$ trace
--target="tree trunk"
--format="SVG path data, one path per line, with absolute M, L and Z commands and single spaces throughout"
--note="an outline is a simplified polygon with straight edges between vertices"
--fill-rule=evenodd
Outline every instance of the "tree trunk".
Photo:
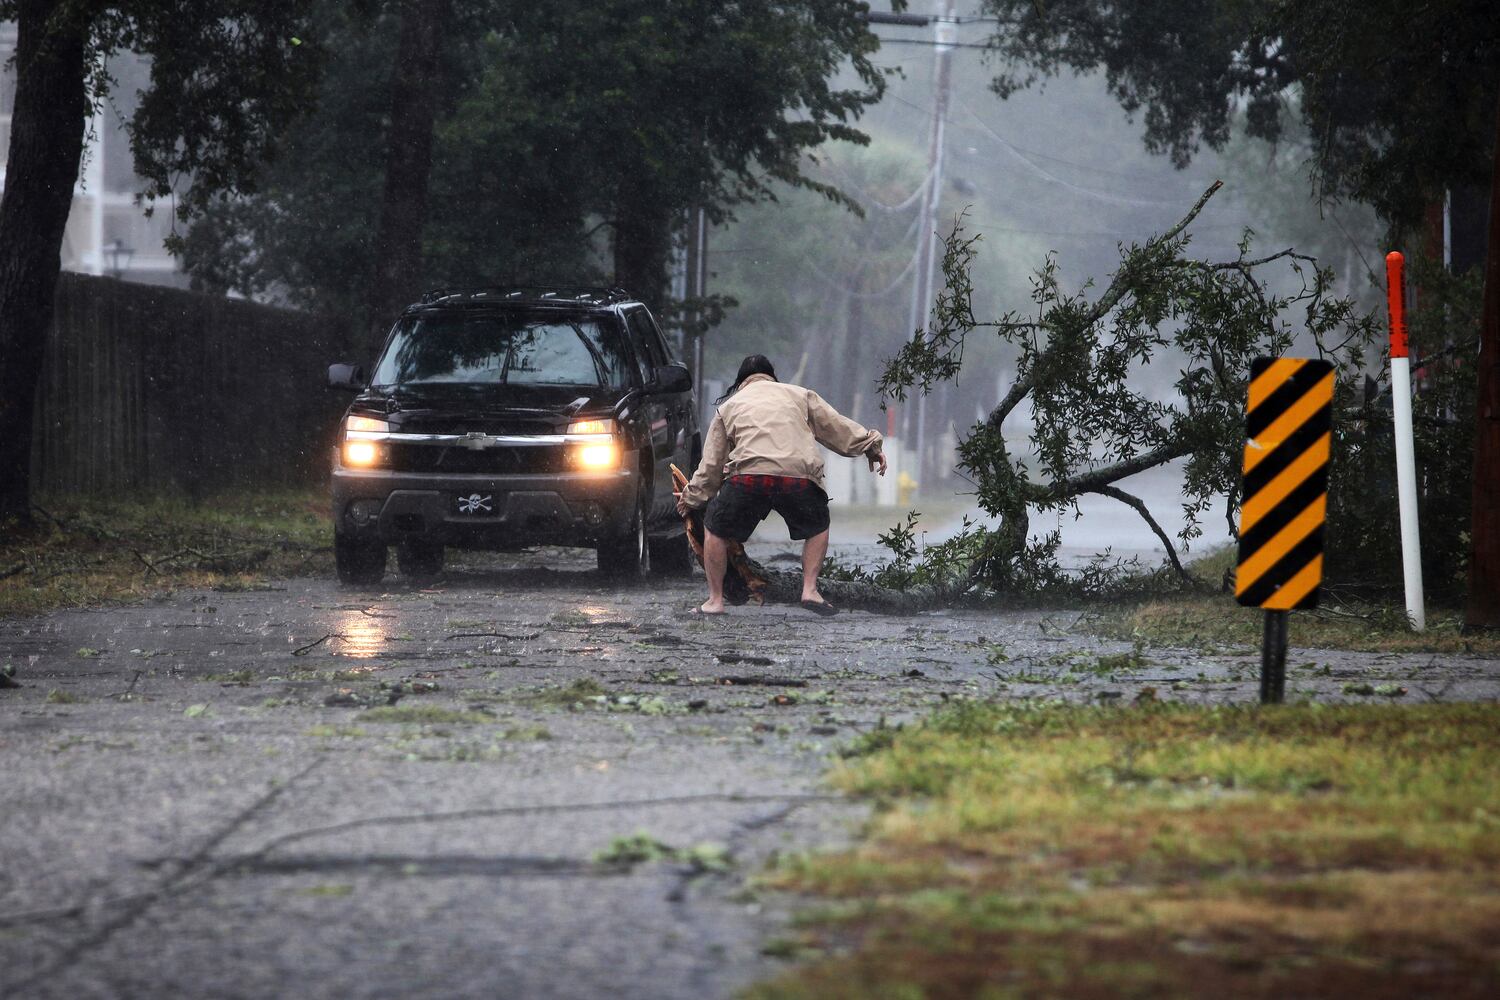
M 402 6 L 401 34 L 392 81 L 386 173 L 380 222 L 375 249 L 375 269 L 367 301 L 370 350 L 378 349 L 392 321 L 422 290 L 422 239 L 427 217 L 434 130 L 441 83 L 439 76 L 439 50 L 450 12 L 450 0 L 405 0 Z
M 644 195 L 626 193 L 616 211 L 614 243 L 614 261 L 615 283 L 644 302 L 658 316 L 667 298 L 668 273 L 672 248 L 672 236 L 669 214 L 650 208 L 651 199 Z
M 23 0 L 17 12 L 16 89 L 3 197 L 0 201 L 0 529 L 30 524 L 30 465 L 35 401 L 60 267 L 60 250 L 78 172 L 88 108 L 85 91 L 85 53 L 88 26 L 82 15 L 54 16 L 54 0 Z
M 1498 108 L 1489 212 L 1489 232 L 1485 272 L 1480 354 L 1476 374 L 1478 381 L 1470 539 L 1468 593 L 1465 621 L 1467 628 L 1500 628 L 1500 110 Z

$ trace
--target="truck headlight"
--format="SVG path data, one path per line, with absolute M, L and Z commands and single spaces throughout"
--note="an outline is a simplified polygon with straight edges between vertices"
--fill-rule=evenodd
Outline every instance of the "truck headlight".
M 576 448 L 574 452 L 575 460 L 581 468 L 591 471 L 601 471 L 617 467 L 619 462 L 619 450 L 614 442 L 589 444 Z
M 360 415 L 350 415 L 345 421 L 345 431 L 358 431 L 384 433 L 389 433 L 389 424 L 386 420 Z
M 375 442 L 364 440 L 352 440 L 344 442 L 343 451 L 343 464 L 352 467 L 368 467 L 377 464 L 380 458 L 380 448 Z
M 575 421 L 568 425 L 566 433 L 570 435 L 595 435 L 612 434 L 615 429 L 615 421 L 610 418 L 600 418 Z

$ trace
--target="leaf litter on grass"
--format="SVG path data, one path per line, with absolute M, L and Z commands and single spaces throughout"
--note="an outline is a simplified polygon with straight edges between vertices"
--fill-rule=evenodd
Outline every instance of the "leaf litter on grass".
M 843 903 L 808 925 L 823 936 L 856 945 L 752 989 L 751 997 L 1226 995 L 1494 996 L 1500 971 L 1500 783 L 1500 705 L 1365 705 L 1202 708 L 1154 703 L 1107 708 L 1021 702 L 964 702 L 890 736 L 887 746 L 835 763 L 832 783 L 879 805 L 864 842 L 847 852 L 790 857 L 768 877 L 780 887 Z

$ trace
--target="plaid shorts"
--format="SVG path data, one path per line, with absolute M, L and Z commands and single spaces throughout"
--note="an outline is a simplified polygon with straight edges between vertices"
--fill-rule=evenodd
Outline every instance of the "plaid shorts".
M 806 539 L 826 531 L 830 523 L 827 494 L 810 480 L 776 475 L 737 475 L 729 478 L 707 507 L 704 524 L 707 530 L 718 536 L 743 543 L 773 509 L 786 521 L 791 539 Z

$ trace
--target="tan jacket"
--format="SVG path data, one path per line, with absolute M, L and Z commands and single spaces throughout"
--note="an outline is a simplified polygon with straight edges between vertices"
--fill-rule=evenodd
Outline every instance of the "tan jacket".
M 717 493 L 725 477 L 740 474 L 766 474 L 808 479 L 824 487 L 824 465 L 817 446 L 822 445 L 846 457 L 879 453 L 883 435 L 841 415 L 815 392 L 799 386 L 779 382 L 764 374 L 750 375 L 719 408 L 711 424 L 700 463 L 682 498 L 688 507 L 701 508 Z

